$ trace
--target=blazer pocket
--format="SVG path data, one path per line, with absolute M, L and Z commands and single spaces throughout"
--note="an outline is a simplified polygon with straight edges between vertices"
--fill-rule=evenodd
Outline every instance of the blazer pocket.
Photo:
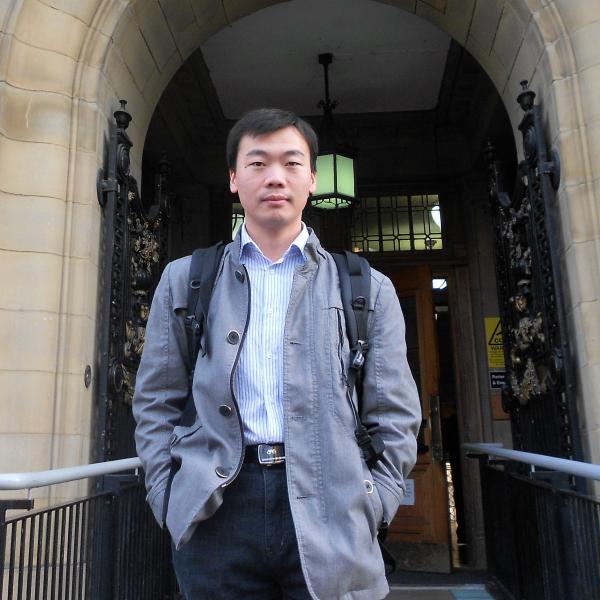
M 197 419 L 193 425 L 189 426 L 175 426 L 172 433 L 170 441 L 170 447 L 172 448 L 178 444 L 183 439 L 192 435 L 202 427 L 202 423 Z

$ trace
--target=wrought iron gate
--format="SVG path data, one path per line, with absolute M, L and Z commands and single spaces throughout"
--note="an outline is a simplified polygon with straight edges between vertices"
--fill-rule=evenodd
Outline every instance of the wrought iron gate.
M 559 239 L 556 218 L 555 193 L 560 181 L 560 159 L 554 150 L 548 157 L 540 107 L 534 103 L 535 95 L 524 82 L 517 100 L 525 114 L 519 126 L 523 139 L 524 158 L 519 164 L 518 178 L 514 191 L 510 193 L 502 178 L 501 165 L 495 160 L 493 146 L 489 144 L 487 150 L 490 179 L 490 197 L 495 220 L 497 280 L 503 332 L 506 370 L 506 381 L 503 391 L 503 406 L 512 417 L 513 441 L 516 449 L 567 458 L 582 459 L 577 427 L 573 368 L 568 344 L 562 285 L 559 268 Z
M 167 222 L 170 197 L 167 184 L 169 166 L 164 156 L 155 179 L 154 194 L 151 204 L 141 197 L 136 179 L 130 174 L 130 150 L 133 145 L 126 131 L 132 118 L 126 110 L 126 101 L 121 101 L 121 109 L 114 112 L 114 122 L 109 123 L 109 137 L 106 147 L 105 168 L 100 170 L 98 176 L 98 199 L 104 212 L 101 255 L 103 262 L 100 274 L 100 299 L 98 375 L 98 399 L 95 422 L 102 430 L 97 442 L 96 459 L 105 460 L 135 456 L 133 435 L 134 427 L 131 406 L 136 374 L 144 344 L 145 329 L 153 293 L 167 257 Z

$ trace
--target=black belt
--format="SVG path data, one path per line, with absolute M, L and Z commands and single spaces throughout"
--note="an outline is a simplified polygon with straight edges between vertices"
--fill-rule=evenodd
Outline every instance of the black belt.
M 285 448 L 284 444 L 259 444 L 246 446 L 244 461 L 246 463 L 253 463 L 260 464 L 264 466 L 271 466 L 285 463 Z

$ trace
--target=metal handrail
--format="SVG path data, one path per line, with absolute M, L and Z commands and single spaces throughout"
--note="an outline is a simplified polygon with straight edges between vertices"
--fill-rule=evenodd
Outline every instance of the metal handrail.
M 488 443 L 463 443 L 462 448 L 470 452 L 495 456 L 551 470 L 600 481 L 600 465 L 578 461 L 559 458 L 538 454 L 513 450 L 504 448 L 502 444 Z
M 50 485 L 63 483 L 130 470 L 136 470 L 142 467 L 139 457 L 76 466 L 35 472 L 0 474 L 0 490 L 27 490 Z
M 142 467 L 139 457 L 131 458 L 43 471 L 19 473 L 12 473 L 0 474 L 0 491 L 7 490 L 26 490 L 41 487 L 130 470 L 136 470 Z M 508 449 L 497 443 L 464 443 L 461 447 L 469 452 L 491 455 L 543 468 L 600 481 L 600 465 Z

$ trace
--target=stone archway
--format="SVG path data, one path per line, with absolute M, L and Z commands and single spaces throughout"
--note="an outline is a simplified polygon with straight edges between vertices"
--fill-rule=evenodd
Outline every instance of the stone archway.
M 0 117 L 0 191 L 11 225 L 3 234 L 13 284 L 3 298 L 2 338 L 18 341 L 1 366 L 9 389 L 27 390 L 33 398 L 43 389 L 43 411 L 35 403 L 18 409 L 33 419 L 37 413 L 45 415 L 32 434 L 25 423 L 16 424 L 10 434 L 35 447 L 30 459 L 14 456 L 9 469 L 29 470 L 85 462 L 88 456 L 91 389 L 83 387 L 84 366 L 94 364 L 99 227 L 101 218 L 95 195 L 96 171 L 102 160 L 106 121 L 123 96 L 137 119 L 131 127 L 133 170 L 139 177 L 143 144 L 150 117 L 164 87 L 184 60 L 210 35 L 235 20 L 274 3 L 270 0 L 247 2 L 124 0 L 15 0 L 0 9 L 2 110 Z M 586 12 L 570 3 L 505 0 L 490 5 L 484 0 L 389 0 L 385 3 L 412 12 L 436 24 L 469 50 L 488 73 L 504 101 L 514 130 L 520 117 L 514 98 L 520 79 L 529 79 L 542 103 L 552 143 L 558 147 L 564 163 L 558 202 L 562 213 L 564 253 L 569 275 L 571 322 L 577 329 L 577 351 L 587 434 L 598 428 L 600 409 L 592 403 L 600 376 L 600 357 L 597 344 L 600 312 L 596 278 L 590 286 L 588 272 L 598 273 L 600 228 L 595 199 L 600 169 L 600 153 L 591 154 L 591 149 L 600 142 L 600 130 L 588 126 L 600 117 L 593 105 L 583 103 L 582 94 L 594 92 L 592 66 L 600 64 L 600 54 L 594 49 L 594 26 L 600 11 L 590 3 Z M 4 392 L 3 408 L 19 403 L 13 392 Z M 42 270 L 33 290 L 25 275 Z M 589 459 L 600 461 L 600 447 L 589 447 Z M 3 422 L 13 422 L 9 412 Z

